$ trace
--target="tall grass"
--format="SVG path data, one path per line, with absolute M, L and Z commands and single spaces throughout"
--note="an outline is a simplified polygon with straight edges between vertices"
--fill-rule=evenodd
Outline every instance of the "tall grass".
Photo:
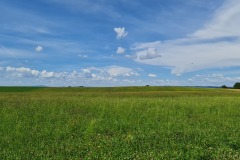
M 120 88 L 102 88 L 103 93 L 101 93 L 101 88 L 94 88 L 89 89 L 71 88 L 44 88 L 27 92 L 6 92 L 0 93 L 0 135 L 1 139 L 0 144 L 0 159 L 240 159 L 240 124 L 240 100 L 239 93 L 235 91 L 216 89 L 211 90 L 207 89 L 177 89 L 157 88 L 147 89 Z

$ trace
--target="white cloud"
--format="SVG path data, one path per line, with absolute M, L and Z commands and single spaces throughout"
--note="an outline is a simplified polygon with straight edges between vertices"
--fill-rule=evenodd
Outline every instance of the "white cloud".
M 139 58 L 142 60 L 147 59 L 152 59 L 156 58 L 161 57 L 160 52 L 159 54 L 156 48 L 149 48 L 146 50 L 144 50 L 138 53 L 139 54 Z
M 15 67 L 9 66 L 7 67 L 6 68 L 6 72 L 11 72 L 15 74 L 13 75 L 20 75 L 21 73 L 21 77 L 25 77 L 23 76 L 29 77 L 31 74 L 32 78 L 34 76 L 40 78 L 57 78 L 76 77 L 89 78 L 104 77 L 106 78 L 107 77 L 111 79 L 110 77 L 117 77 L 124 76 L 122 77 L 129 76 L 138 76 L 138 73 L 132 69 L 130 68 L 118 66 L 111 66 L 99 68 L 92 67 L 81 69 L 81 72 L 74 71 L 70 73 L 66 72 L 49 72 L 45 70 L 41 71 L 36 70 L 28 68 L 22 67 L 17 68 Z
M 51 78 L 55 77 L 55 73 L 53 72 L 48 72 L 45 70 L 44 69 L 41 73 L 41 77 L 44 78 Z
M 208 75 L 197 75 L 193 77 L 188 79 L 188 81 L 197 85 L 207 85 L 220 86 L 224 84 L 228 86 L 232 86 L 235 82 L 239 82 L 240 81 L 240 77 L 228 77 L 222 74 L 210 74 Z
M 6 66 L 6 71 L 9 72 L 11 72 L 17 70 L 13 67 L 9 66 L 7 68 Z
M 129 76 L 136 75 L 134 76 L 139 75 L 134 71 L 133 70 L 133 69 L 125 67 L 117 66 L 111 66 L 107 68 L 106 71 L 109 75 L 114 76 Z
M 137 44 L 131 49 L 135 51 L 135 61 L 142 63 L 153 65 L 161 66 L 170 68 L 172 74 L 178 75 L 183 73 L 212 68 L 218 68 L 236 66 L 240 66 L 239 62 L 240 60 L 240 32 L 239 28 L 240 24 L 240 1 L 236 0 L 230 0 L 225 3 L 225 5 L 218 10 L 213 18 L 204 28 L 197 31 L 192 34 L 185 37 L 186 38 L 159 42 L 161 41 L 142 43 Z
M 130 83 L 134 77 L 139 75 L 134 69 L 120 66 L 115 66 L 97 67 L 99 68 L 94 67 L 84 68 L 79 71 L 65 72 L 55 72 L 51 71 L 43 70 L 42 71 L 24 67 L 15 67 L 9 66 L 5 68 L 3 68 L 3 70 L 5 77 L 11 77 L 15 80 L 22 80 L 26 81 L 28 79 L 32 81 L 44 82 L 49 83 L 51 82 L 54 86 L 58 84 L 62 85 L 64 84 L 73 83 L 75 84 L 84 83 L 88 85 L 91 83 L 94 83 L 99 86 L 99 85 L 103 84 L 108 85 L 113 84 L 117 85 L 122 84 L 126 84 L 126 77 L 129 81 L 129 85 Z
M 132 59 L 136 59 L 138 57 L 135 55 L 125 55 L 126 58 Z
M 54 72 L 48 72 L 45 70 L 41 72 L 37 70 L 32 69 L 24 67 L 20 67 L 18 68 L 10 66 L 7 66 L 6 68 L 6 72 L 12 72 L 13 74 L 13 76 L 24 77 L 30 77 L 45 78 L 52 78 L 56 75 L 55 74 Z
M 83 58 L 88 58 L 88 55 L 83 54 L 79 54 L 78 57 Z
M 227 0 L 223 6 L 215 13 L 213 20 L 206 24 L 204 28 L 197 31 L 191 35 L 190 36 L 198 38 L 204 38 L 202 39 L 211 38 L 232 37 L 238 37 L 240 36 L 240 32 L 239 28 L 240 20 L 239 15 L 240 17 L 240 1 L 238 0 Z
M 89 69 L 82 69 L 82 72 L 85 73 L 90 73 L 92 71 Z
M 79 55 L 79 57 L 84 58 L 87 56 L 88 56 L 89 51 L 81 51 L 81 44 L 80 46 L 79 42 L 73 40 L 55 39 L 49 39 L 41 41 L 37 41 L 26 39 L 20 39 L 19 42 L 28 45 L 34 45 L 38 46 L 43 47 L 43 51 L 45 47 L 55 51 L 55 53 L 62 54 L 66 54 L 66 53 L 70 54 Z M 41 55 L 42 57 L 42 54 Z
M 11 48 L 7 48 L 1 45 L 0 46 L 0 56 L 3 57 L 12 58 L 18 61 L 18 58 L 32 58 L 39 57 L 41 56 L 34 54 L 36 55 L 31 54 L 33 53 L 27 50 L 19 49 Z
M 40 72 L 36 70 L 31 70 L 31 74 L 35 76 L 38 76 Z
M 114 32 L 115 31 L 117 35 L 116 38 L 118 39 L 126 37 L 128 34 L 129 33 L 125 31 L 125 27 L 121 27 L 123 28 L 120 27 L 118 28 L 114 28 Z
M 28 24 L 30 25 L 25 25 L 11 26 L 11 30 L 22 33 L 29 34 L 52 34 L 51 31 L 45 28 L 37 26 L 32 25 Z
M 7 66 L 6 69 L 7 72 L 12 72 L 19 77 L 38 77 L 40 72 L 36 70 L 31 70 L 33 69 L 23 67 L 17 68 L 9 66 Z
M 109 66 L 100 68 L 92 67 L 86 68 L 81 70 L 84 77 L 86 78 L 86 77 L 93 80 L 98 80 L 105 81 L 103 80 L 110 81 L 116 81 L 121 78 L 126 77 L 138 76 L 139 74 L 134 70 L 130 68 L 119 66 Z
M 148 77 L 155 78 L 158 76 L 155 74 L 148 74 Z
M 156 42 L 152 42 L 140 43 L 136 43 L 133 48 L 130 49 L 134 50 L 139 50 L 147 48 L 154 48 L 162 43 L 160 42 L 162 41 L 154 41 Z
M 29 68 L 21 67 L 19 68 L 15 68 L 16 71 L 21 72 L 31 72 L 31 69 Z
M 117 54 L 121 54 L 125 53 L 125 48 L 122 47 L 118 47 L 116 52 Z
M 3 85 L 4 79 L 11 78 L 15 81 L 13 82 L 11 80 L 10 84 L 18 81 L 27 82 L 28 80 L 37 84 L 44 84 L 56 86 L 63 85 L 69 85 L 73 84 L 78 85 L 89 85 L 93 84 L 97 86 L 101 86 L 106 85 L 106 86 L 115 85 L 172 85 L 203 85 L 208 86 L 206 85 L 220 86 L 224 84 L 228 86 L 232 86 L 236 82 L 240 81 L 240 77 L 229 77 L 218 73 L 206 75 L 197 75 L 193 77 L 189 77 L 186 81 L 171 80 L 165 79 L 158 79 L 156 74 L 151 73 L 147 75 L 153 79 L 151 81 L 147 80 L 137 80 L 135 76 L 139 75 L 134 69 L 120 66 L 110 66 L 97 68 L 95 67 L 84 68 L 79 71 L 65 72 L 59 72 L 47 71 L 45 70 L 41 71 L 29 68 L 23 67 L 15 67 L 9 66 L 7 67 L 2 67 L 3 71 L 0 72 L 4 74 L 1 85 L 2 83 Z
M 40 52 L 43 51 L 43 47 L 41 46 L 37 46 L 35 49 L 36 52 Z

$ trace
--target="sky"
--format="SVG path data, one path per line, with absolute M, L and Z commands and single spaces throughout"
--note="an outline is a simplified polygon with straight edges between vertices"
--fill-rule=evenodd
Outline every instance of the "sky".
M 167 86 L 219 86 L 226 85 L 230 87 L 236 82 L 240 82 L 240 0 L 234 0 L 153 0 L 57 0 L 0 0 L 0 86 L 33 86 L 37 85 L 56 86 L 142 86 L 146 85 Z

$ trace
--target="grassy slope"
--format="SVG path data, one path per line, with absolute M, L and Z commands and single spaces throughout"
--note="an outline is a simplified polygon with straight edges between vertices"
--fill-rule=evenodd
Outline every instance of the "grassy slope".
M 0 142 L 0 159 L 114 159 L 174 159 L 240 159 L 240 132 L 239 134 L 240 126 L 240 99 L 238 91 L 233 90 L 213 89 L 205 89 L 182 87 L 141 87 L 107 88 L 35 88 L 31 90 L 24 88 L 16 90 L 12 88 L 11 92 L 6 92 L 6 87 L 0 87 L 0 136 L 2 140 Z

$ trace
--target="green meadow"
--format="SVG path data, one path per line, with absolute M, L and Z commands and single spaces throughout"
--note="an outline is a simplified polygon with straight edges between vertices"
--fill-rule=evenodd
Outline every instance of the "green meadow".
M 218 159 L 235 160 L 240 159 L 240 91 L 232 89 L 216 89 L 181 87 L 119 87 L 97 88 L 61 88 L 27 87 L 0 87 L 0 160 L 18 160 L 47 159 L 65 160 L 70 159 L 77 160 L 82 159 L 86 160 L 99 159 L 110 159 L 114 160 L 127 159 L 197 159 L 201 160 Z

